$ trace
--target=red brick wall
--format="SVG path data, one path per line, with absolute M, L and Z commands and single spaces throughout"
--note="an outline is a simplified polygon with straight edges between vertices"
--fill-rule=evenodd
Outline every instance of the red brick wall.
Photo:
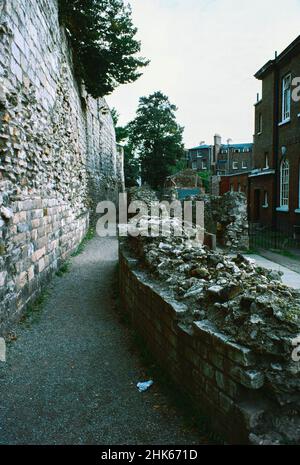
M 174 384 L 190 401 L 195 410 L 210 417 L 213 428 L 220 433 L 231 443 L 249 443 L 249 433 L 255 426 L 255 409 L 249 400 L 259 395 L 258 388 L 255 378 L 255 357 L 250 349 L 231 342 L 225 335 L 213 330 L 204 321 L 194 322 L 189 328 L 182 322 L 182 314 L 186 309 L 184 305 L 163 295 L 158 285 L 151 281 L 145 272 L 136 270 L 137 260 L 131 257 L 121 243 L 120 252 L 120 290 L 122 303 L 135 329 L 143 339 L 147 347 L 158 363 L 170 377 Z
M 300 225 L 300 213 L 294 211 L 300 208 L 299 201 L 300 133 L 300 102 L 291 101 L 291 117 L 290 122 L 282 125 L 280 124 L 282 117 L 282 78 L 290 72 L 293 78 L 300 76 L 300 54 L 299 52 L 293 57 L 289 57 L 282 61 L 278 65 L 278 77 L 275 76 L 275 71 L 273 70 L 264 77 L 262 83 L 262 100 L 255 105 L 255 125 L 254 148 L 254 168 L 265 168 L 265 157 L 267 152 L 269 159 L 269 167 L 276 170 L 276 189 L 269 194 L 269 204 L 271 203 L 271 199 L 276 196 L 274 208 L 274 218 L 279 228 L 293 230 L 294 225 Z M 282 146 L 286 147 L 286 157 L 290 164 L 290 173 L 289 212 L 276 212 L 276 207 L 280 207 L 280 166 L 282 159 Z M 255 189 L 259 188 L 263 191 L 265 188 L 269 189 L 270 181 L 264 177 L 261 180 L 257 179 L 251 183 Z M 261 211 L 261 222 L 267 224 L 271 224 L 271 208 Z M 254 193 L 251 191 L 251 214 L 253 218 L 254 207 L 253 205 L 254 199 Z M 259 120 L 260 113 L 262 116 L 262 131 L 260 135 L 258 132 Z M 278 114 L 278 125 L 276 121 L 275 104 L 277 99 L 279 107 Z M 276 140 L 275 133 L 278 138 L 278 148 L 275 144 Z M 276 90 L 275 83 L 275 79 L 277 79 L 278 89 Z M 261 183 L 266 181 L 267 187 Z
M 290 196 L 289 213 L 277 213 L 279 226 L 284 223 L 289 223 L 290 226 L 296 225 L 300 225 L 300 214 L 295 212 L 295 210 L 300 208 L 299 203 L 299 179 L 300 157 L 300 117 L 298 116 L 300 113 L 300 102 L 293 102 L 292 99 L 291 108 L 291 121 L 288 123 L 283 125 L 278 128 L 279 149 L 278 158 L 278 167 L 282 159 L 281 147 L 286 146 L 286 157 L 290 165 Z M 288 60 L 281 69 L 279 75 L 279 81 L 282 82 L 282 78 L 288 73 L 292 73 L 292 79 L 300 76 L 300 53 L 298 55 Z M 278 177 L 277 206 L 278 206 L 280 202 L 279 179 L 279 175 Z M 281 109 L 281 91 L 280 93 L 280 111 Z
M 263 224 L 267 226 L 272 226 L 272 214 L 274 206 L 273 202 L 273 193 L 274 175 L 262 175 L 264 176 L 249 177 L 250 187 L 250 191 L 248 199 L 249 205 L 249 220 L 255 223 L 255 222 Z M 268 194 L 268 208 L 263 208 L 264 198 L 264 194 L 265 190 Z M 258 206 L 255 197 L 255 193 L 256 189 L 260 191 L 260 201 Z
M 269 157 L 269 162 L 270 168 L 274 168 L 273 151 L 274 120 L 274 83 L 275 77 L 273 71 L 262 81 L 262 100 L 255 105 L 255 123 L 254 146 L 253 152 L 254 158 L 254 168 L 265 168 L 265 154 L 268 153 Z M 262 130 L 259 134 L 259 119 L 260 113 L 262 116 Z
M 248 173 L 236 175 L 229 176 L 225 176 L 221 177 L 220 186 L 220 195 L 222 195 L 231 190 L 231 186 L 232 186 L 234 191 L 238 192 L 239 190 L 239 184 L 241 187 L 241 192 L 246 193 L 244 194 L 248 195 Z

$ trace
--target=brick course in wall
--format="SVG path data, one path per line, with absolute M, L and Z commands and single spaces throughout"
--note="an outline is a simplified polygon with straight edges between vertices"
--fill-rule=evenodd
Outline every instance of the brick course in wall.
M 99 201 L 103 199 L 115 199 L 123 178 L 119 167 L 123 165 L 118 160 L 113 122 L 105 100 L 91 98 L 75 78 L 71 52 L 64 28 L 59 24 L 57 0 L 2 0 L 0 7 L 0 296 L 0 335 L 8 330 L 12 322 L 19 317 L 27 304 L 36 297 L 51 274 L 74 250 L 86 232 L 91 218 Z

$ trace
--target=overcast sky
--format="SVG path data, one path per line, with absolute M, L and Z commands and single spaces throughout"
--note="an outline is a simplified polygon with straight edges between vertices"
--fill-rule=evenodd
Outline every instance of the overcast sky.
M 201 140 L 211 144 L 214 133 L 219 133 L 225 142 L 229 137 L 235 142 L 252 142 L 254 106 L 256 99 L 256 93 L 261 91 L 261 83 L 253 77 L 254 73 L 270 59 L 274 57 L 275 51 L 280 52 L 300 34 L 300 0 L 131 0 L 134 24 L 139 28 L 138 37 L 142 43 L 142 55 L 152 60 L 150 64 L 144 71 L 144 75 L 135 83 L 121 86 L 107 99 L 110 106 L 114 106 L 120 114 L 120 123 L 125 124 L 134 117 L 140 96 L 148 95 L 157 90 L 164 92 L 178 108 L 178 121 L 185 127 L 184 140 L 186 147 L 197 146 Z

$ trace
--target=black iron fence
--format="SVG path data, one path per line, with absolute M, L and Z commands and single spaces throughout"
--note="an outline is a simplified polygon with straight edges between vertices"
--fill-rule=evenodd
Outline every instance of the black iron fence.
M 256 249 L 279 250 L 283 251 L 296 250 L 300 249 L 300 227 L 294 227 L 293 229 L 287 228 L 284 224 L 276 226 L 277 228 L 270 227 L 257 224 L 249 224 L 249 241 L 251 249 Z

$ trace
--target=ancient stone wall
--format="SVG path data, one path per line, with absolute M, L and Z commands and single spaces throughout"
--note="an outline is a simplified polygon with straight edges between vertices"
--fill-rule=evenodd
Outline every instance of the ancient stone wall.
M 219 250 L 213 250 L 198 240 L 198 228 L 186 225 L 179 236 L 173 218 L 144 215 L 139 222 L 139 235 L 129 236 L 120 242 L 120 283 L 122 308 L 127 311 L 133 324 L 158 362 L 180 390 L 188 396 L 195 409 L 208 415 L 214 427 L 231 443 L 273 444 L 300 443 L 300 362 L 299 358 L 300 324 L 300 292 L 281 283 L 281 273 L 256 266 L 254 261 L 238 253 L 227 254 Z M 143 197 L 149 206 L 153 202 L 150 190 L 145 197 L 145 189 L 135 189 L 134 198 Z
M 221 196 L 208 196 L 207 198 L 205 210 L 205 221 L 208 225 L 212 221 L 216 228 L 216 231 L 210 229 L 210 232 L 216 233 L 218 243 L 222 246 L 230 250 L 247 250 L 249 247 L 249 228 L 247 216 L 247 199 L 245 194 L 236 192 L 229 192 Z
M 71 52 L 64 29 L 59 24 L 57 0 L 1 0 L 0 5 L 0 242 L 0 334 L 19 316 L 27 303 L 34 299 L 49 276 L 76 247 L 87 230 L 90 218 L 98 201 L 105 198 L 115 198 L 120 182 L 114 129 L 110 112 L 104 99 L 96 100 L 87 95 L 75 78 Z
M 299 408 L 299 378 L 300 362 L 292 361 L 293 339 L 297 334 L 297 325 L 283 317 L 285 309 L 281 306 L 275 289 L 276 285 L 270 280 L 271 291 L 265 297 L 245 292 L 245 302 L 237 305 L 233 297 L 221 295 L 219 286 L 210 286 L 206 303 L 198 299 L 203 292 L 202 279 L 190 278 L 189 289 L 183 276 L 176 276 L 176 269 L 180 268 L 178 259 L 169 275 L 164 273 L 171 252 L 180 257 L 178 244 L 154 244 L 151 258 L 156 274 L 150 273 L 136 253 L 137 247 L 128 247 L 128 240 L 120 244 L 120 284 L 122 308 L 128 314 L 133 325 L 160 366 L 173 382 L 177 390 L 188 397 L 195 411 L 208 417 L 212 426 L 228 443 L 243 444 L 298 444 L 300 439 Z M 188 248 L 182 257 L 188 266 L 187 254 L 201 257 L 203 251 Z M 184 289 L 185 295 L 179 299 L 171 288 L 176 283 Z M 270 279 L 262 275 L 257 280 L 257 285 Z M 155 260 L 154 250 L 160 251 L 161 261 Z M 216 308 L 206 313 L 205 307 Z M 217 255 L 208 253 L 211 260 Z M 283 286 L 281 292 L 290 292 Z M 161 256 L 167 252 L 164 262 Z M 294 304 L 299 310 L 299 302 Z M 202 268 L 202 277 L 206 269 Z M 158 273 L 162 279 L 157 279 Z
M 236 192 L 228 192 L 222 196 L 215 196 L 206 194 L 192 197 L 192 200 L 197 200 L 204 201 L 205 209 L 205 227 L 206 231 L 212 234 L 215 234 L 217 238 L 217 244 L 229 250 L 234 251 L 238 250 L 243 251 L 249 249 L 249 227 L 247 215 L 247 199 L 245 194 Z

